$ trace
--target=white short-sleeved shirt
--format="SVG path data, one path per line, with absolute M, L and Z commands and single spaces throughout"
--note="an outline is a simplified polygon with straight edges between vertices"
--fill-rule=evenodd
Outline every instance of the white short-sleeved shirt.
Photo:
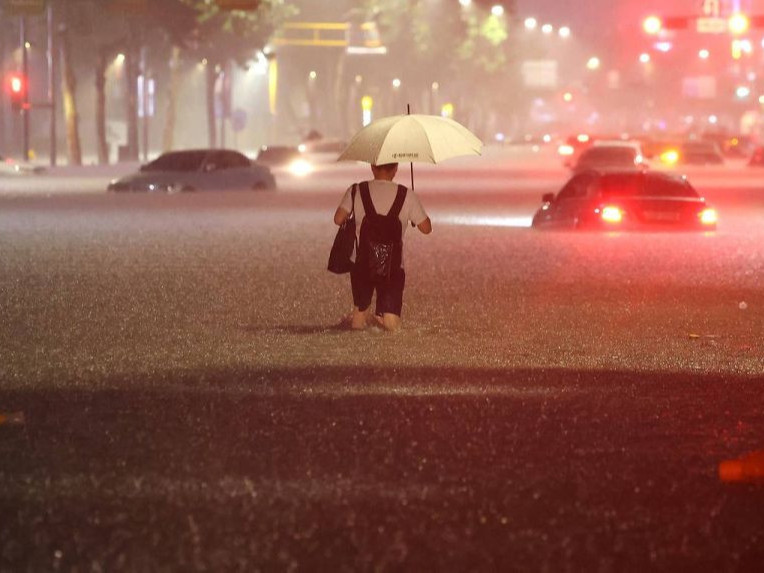
M 374 180 L 368 181 L 371 200 L 377 213 L 385 215 L 389 212 L 397 194 L 398 184 L 392 181 Z M 405 237 L 405 234 L 410 222 L 418 225 L 425 221 L 428 217 L 418 197 L 412 189 L 408 189 L 399 217 L 402 228 L 402 241 Z M 356 232 L 360 237 L 360 228 L 365 212 L 360 193 L 360 184 L 348 187 L 339 206 L 348 212 L 352 211 L 351 194 L 353 187 L 356 187 L 355 203 Z

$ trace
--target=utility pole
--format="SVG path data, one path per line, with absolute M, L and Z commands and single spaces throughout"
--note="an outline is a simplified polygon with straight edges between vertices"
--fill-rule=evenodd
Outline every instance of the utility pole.
M 140 69 L 142 81 L 140 83 L 140 89 L 141 104 L 139 107 L 142 111 L 142 135 L 143 161 L 148 163 L 149 151 L 149 114 L 150 110 L 149 101 L 149 79 L 147 59 L 147 48 L 145 44 L 141 47 L 140 56 Z
M 1 89 L 0 92 L 0 154 L 5 154 L 6 142 L 6 128 L 5 89 Z M 0 23 L 0 73 L 2 76 L 4 83 L 6 78 L 5 55 L 6 36 L 3 29 L 2 23 Z
M 23 157 L 25 162 L 29 162 L 30 158 L 30 147 L 29 143 L 30 127 L 30 114 L 29 91 L 28 87 L 29 83 L 29 66 L 27 45 L 26 24 L 26 17 L 22 15 L 20 18 L 20 45 L 22 57 L 22 74 L 26 85 L 24 91 L 24 96 L 21 109 L 23 125 Z
M 50 120 L 49 141 L 50 149 L 49 153 L 50 159 L 50 166 L 55 168 L 57 161 L 57 138 L 56 115 L 56 93 L 55 84 L 56 68 L 55 29 L 53 2 L 49 2 L 47 9 L 47 42 L 48 78 L 48 97 L 50 108 Z

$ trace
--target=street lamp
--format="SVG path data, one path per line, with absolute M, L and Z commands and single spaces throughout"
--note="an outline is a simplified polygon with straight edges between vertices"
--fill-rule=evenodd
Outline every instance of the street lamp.
M 587 69 L 592 70 L 596 70 L 600 68 L 601 64 L 601 62 L 599 58 L 595 56 L 589 58 L 586 64 Z
M 551 34 L 554 30 L 552 25 L 550 24 L 544 24 L 541 29 L 543 34 Z
M 566 26 L 564 26 L 559 28 L 558 33 L 561 38 L 569 38 L 571 34 L 570 28 Z
M 533 30 L 537 28 L 538 23 L 536 19 L 532 17 L 531 17 L 524 19 L 524 27 L 528 30 Z
M 639 61 L 644 64 L 649 63 L 651 59 L 649 54 L 647 53 L 641 53 L 639 57 Z
M 435 81 L 431 83 L 430 98 L 430 113 L 434 114 L 438 99 L 438 94 L 440 86 L 439 82 Z
M 699 58 L 703 60 L 707 60 L 709 58 L 710 54 L 709 50 L 707 49 L 700 49 L 698 53 Z
M 399 78 L 394 78 L 391 83 L 392 83 L 393 93 L 393 114 L 397 114 L 401 108 L 399 91 L 402 83 Z
M 670 52 L 673 46 L 671 42 L 666 41 L 662 41 L 655 44 L 655 49 L 661 52 L 665 53 Z
M 362 125 L 365 126 L 370 124 L 372 120 L 373 97 L 366 95 L 361 98 L 362 116 Z
M 656 16 L 648 16 L 643 22 L 643 29 L 647 34 L 652 35 L 657 35 L 661 31 L 662 27 L 662 23 L 661 19 Z
M 728 22 L 728 27 L 730 32 L 734 35 L 740 35 L 746 33 L 748 30 L 750 25 L 748 17 L 744 14 L 740 13 L 734 13 L 729 17 Z

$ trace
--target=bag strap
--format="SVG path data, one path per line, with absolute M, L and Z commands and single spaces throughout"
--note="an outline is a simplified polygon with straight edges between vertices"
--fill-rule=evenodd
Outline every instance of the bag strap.
M 353 184 L 351 192 L 351 211 L 348 218 L 354 218 L 354 214 L 355 196 L 356 192 L 357 184 Z
M 377 214 L 370 196 L 369 186 L 367 181 L 362 181 L 359 186 L 360 188 L 360 193 L 364 209 L 366 215 L 370 215 Z
M 396 197 L 390 210 L 387 215 L 393 217 L 398 218 L 402 209 L 406 196 L 407 192 L 407 188 L 402 185 L 398 185 Z

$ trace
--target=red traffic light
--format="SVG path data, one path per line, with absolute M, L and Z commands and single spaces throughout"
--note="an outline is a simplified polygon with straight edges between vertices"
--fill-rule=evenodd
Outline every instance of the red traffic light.
M 25 91 L 25 82 L 23 76 L 20 74 L 10 74 L 8 77 L 8 84 L 9 90 L 12 95 L 23 94 Z
M 27 99 L 27 79 L 23 74 L 17 73 L 12 73 L 7 76 L 7 88 L 10 95 L 12 108 L 17 111 L 21 109 L 25 106 Z

